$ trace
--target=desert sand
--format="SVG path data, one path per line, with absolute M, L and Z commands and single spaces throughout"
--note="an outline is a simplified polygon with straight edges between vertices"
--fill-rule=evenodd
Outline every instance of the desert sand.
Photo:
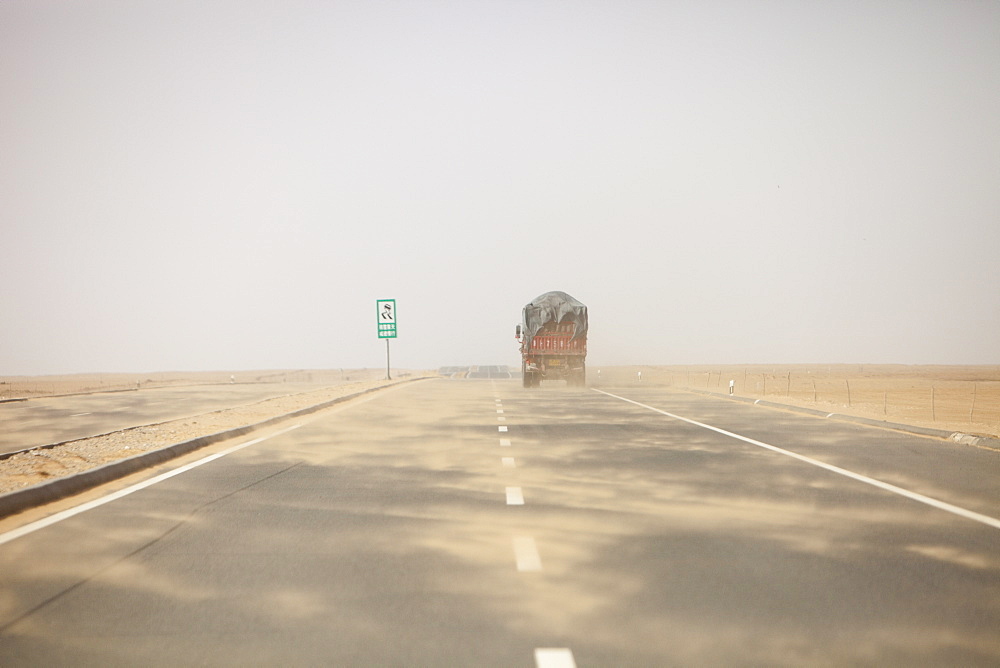
M 949 431 L 995 437 L 1000 436 L 1000 366 L 801 365 L 765 365 L 701 366 L 591 366 L 588 370 L 589 386 L 623 388 L 647 385 L 728 395 L 731 381 L 734 396 L 766 399 L 772 402 Z M 146 425 L 24 453 L 0 459 L 0 493 L 9 492 L 182 441 L 254 423 L 388 383 L 383 369 L 331 370 L 185 372 L 0 378 L 0 398 L 11 399 L 112 391 L 133 391 L 144 388 L 237 383 L 316 383 L 316 390 L 155 425 Z M 396 379 L 434 375 L 423 371 L 393 371 Z
M 385 376 L 385 368 L 379 369 L 278 370 L 242 371 L 196 371 L 121 373 L 102 373 L 38 376 L 0 376 L 0 400 L 49 396 L 168 387 L 176 387 L 233 383 L 315 383 L 319 385 L 331 385 L 354 380 L 374 380 Z

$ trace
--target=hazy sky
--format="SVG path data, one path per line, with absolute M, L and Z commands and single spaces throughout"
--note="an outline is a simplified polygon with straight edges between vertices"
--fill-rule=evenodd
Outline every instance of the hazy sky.
M 766 2 L 527 0 L 350 1 L 0 0 L 0 374 L 218 369 L 379 367 L 386 349 L 376 336 L 375 299 L 397 298 L 400 337 L 391 344 L 394 367 L 519 362 L 513 332 L 523 305 L 544 291 L 564 290 L 589 306 L 591 364 L 807 362 L 1000 363 L 1000 2 Z

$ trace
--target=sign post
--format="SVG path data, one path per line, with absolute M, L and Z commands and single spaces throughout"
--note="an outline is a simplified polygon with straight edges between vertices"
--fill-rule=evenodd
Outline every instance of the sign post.
M 397 334 L 396 305 L 395 299 L 385 299 L 383 300 L 377 300 L 377 310 L 378 338 L 386 340 L 387 380 L 391 380 L 390 365 L 389 339 L 396 338 Z

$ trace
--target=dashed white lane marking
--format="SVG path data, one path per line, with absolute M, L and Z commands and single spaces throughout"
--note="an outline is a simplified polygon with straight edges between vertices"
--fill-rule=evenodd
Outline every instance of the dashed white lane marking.
M 533 537 L 513 537 L 513 544 L 517 569 L 522 572 L 541 571 L 541 562 Z M 571 651 L 566 648 L 535 648 L 534 653 L 537 668 L 577 668 Z M 524 505 L 523 494 L 520 487 L 506 487 L 507 505 Z M 516 468 L 515 457 L 501 457 L 501 463 L 504 468 Z M 500 439 L 500 446 L 509 448 L 512 442 L 508 439 Z M 501 401 L 498 397 L 496 400 L 498 416 L 504 413 L 501 405 Z M 506 431 L 506 427 L 500 427 L 500 431 Z
M 497 420 L 500 421 L 505 421 L 506 419 L 506 417 L 504 416 L 497 416 Z
M 1000 529 L 1000 519 L 978 513 L 875 479 L 784 449 L 731 432 L 670 413 L 593 387 L 596 391 L 690 424 L 790 457 L 809 464 L 927 505 L 995 528 Z
M 498 431 L 501 432 L 506 432 L 508 431 L 508 427 L 504 425 L 502 425 L 498 427 Z
M 535 542 L 533 538 L 528 536 L 517 536 L 513 538 L 513 547 L 515 555 L 517 570 L 523 572 L 541 571 L 542 569 L 540 557 Z
M 289 432 L 302 426 L 297 424 L 283 430 L 239 444 L 222 451 L 154 477 L 108 495 L 66 510 L 0 535 L 0 545 L 4 544 L 20 537 L 123 497 L 210 462 L 247 447 Z
M 577 668 L 571 651 L 566 648 L 537 648 L 534 652 L 536 664 L 537 668 Z
M 507 505 L 524 505 L 524 499 L 522 490 L 520 487 L 512 486 L 508 486 L 506 489 L 506 501 Z
M 91 415 L 93 413 L 89 412 L 83 412 L 85 413 L 80 413 L 71 415 L 70 417 L 74 417 Z

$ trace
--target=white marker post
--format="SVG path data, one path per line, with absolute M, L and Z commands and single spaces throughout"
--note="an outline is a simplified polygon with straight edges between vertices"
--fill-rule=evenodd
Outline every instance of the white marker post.
M 387 380 L 391 380 L 389 339 L 397 337 L 396 303 L 395 299 L 386 299 L 382 300 L 377 300 L 377 310 L 378 338 L 386 340 L 387 376 Z

